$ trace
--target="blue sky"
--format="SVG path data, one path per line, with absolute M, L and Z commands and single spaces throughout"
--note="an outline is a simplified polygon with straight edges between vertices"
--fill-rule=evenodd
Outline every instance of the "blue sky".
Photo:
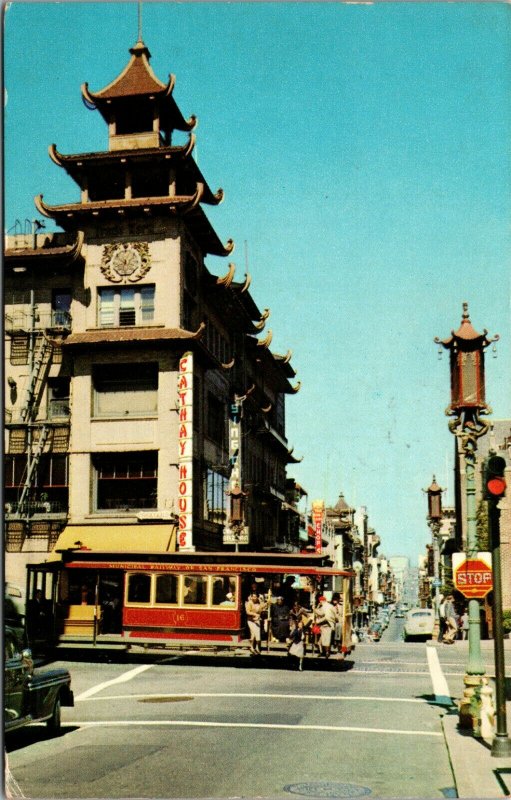
M 335 3 L 145 2 L 142 9 L 143 37 L 152 54 L 152 66 L 159 79 L 176 74 L 175 98 L 185 115 L 198 115 L 196 158 L 213 190 L 223 186 L 226 196 L 220 207 L 205 210 L 223 241 L 234 238 L 238 280 L 244 275 L 247 254 L 254 298 L 261 308 L 270 307 L 274 352 L 294 351 L 292 361 L 303 388 L 287 402 L 287 437 L 303 461 L 290 471 L 310 493 L 334 505 L 341 490 L 352 505 L 365 505 L 386 555 L 405 554 L 415 560 L 429 538 L 424 494 L 433 474 L 448 491 L 443 503 L 452 502 L 452 439 L 444 412 L 449 400 L 448 357 L 439 362 L 433 339 L 458 327 L 465 299 L 475 328 L 501 334 L 496 360 L 487 353 L 487 397 L 497 418 L 511 418 L 510 363 L 511 135 L 511 8 L 504 3 L 382 3 L 363 5 Z M 137 3 L 12 3 L 5 14 L 5 228 L 35 215 L 32 197 L 41 192 L 49 204 L 78 200 L 77 186 L 47 157 L 47 146 L 54 142 L 62 153 L 107 149 L 107 130 L 101 117 L 83 106 L 79 86 L 85 81 L 97 91 L 119 74 L 137 37 Z M 219 275 L 227 271 L 227 261 L 209 257 L 207 266 Z

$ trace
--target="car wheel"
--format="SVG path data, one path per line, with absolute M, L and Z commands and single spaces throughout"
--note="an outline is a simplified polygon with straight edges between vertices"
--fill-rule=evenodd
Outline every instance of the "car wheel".
M 58 696 L 55 701 L 52 714 L 50 718 L 46 722 L 48 731 L 53 734 L 58 734 L 61 729 L 61 706 L 60 697 Z

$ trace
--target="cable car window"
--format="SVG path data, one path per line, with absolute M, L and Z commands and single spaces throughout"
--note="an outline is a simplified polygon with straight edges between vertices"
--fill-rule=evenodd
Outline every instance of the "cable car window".
M 5 642 L 5 661 L 10 660 L 16 656 L 16 646 L 14 641 L 11 637 L 7 636 Z
M 170 575 L 164 574 L 156 576 L 156 589 L 155 602 L 163 604 L 177 604 L 177 600 L 178 576 L 171 574 Z
M 236 578 L 232 576 L 213 576 L 212 579 L 213 586 L 212 601 L 213 606 L 222 606 L 234 608 L 236 605 Z
M 208 580 L 207 576 L 201 575 L 184 576 L 183 603 L 187 605 L 207 605 L 207 590 Z
M 132 574 L 128 576 L 127 601 L 137 603 L 149 603 L 150 601 L 151 576 L 144 574 Z

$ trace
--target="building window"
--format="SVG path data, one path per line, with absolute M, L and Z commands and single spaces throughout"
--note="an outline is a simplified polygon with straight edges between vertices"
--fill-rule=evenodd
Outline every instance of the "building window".
M 54 455 L 43 454 L 37 466 L 33 483 L 33 488 L 47 488 L 49 487 L 60 488 L 68 486 L 68 455 Z M 4 485 L 11 488 L 23 486 L 26 477 L 27 469 L 27 455 L 6 455 L 5 460 L 5 466 Z
M 121 364 L 96 365 L 93 369 L 93 417 L 104 417 L 149 416 L 157 414 L 158 374 L 158 365 L 154 363 L 131 363 Z
M 133 171 L 132 178 L 132 198 L 151 197 L 166 197 L 169 193 L 169 180 L 168 173 L 160 168 L 151 170 L 144 163 L 144 166 Z M 137 115 L 131 115 L 133 125 L 133 118 Z M 145 130 L 151 130 L 152 126 Z
M 25 477 L 27 465 L 27 459 L 26 455 L 5 455 L 4 482 L 5 487 L 18 487 L 22 486 Z
M 108 200 L 123 199 L 125 195 L 125 181 L 123 172 L 116 168 L 106 168 L 104 164 L 97 172 L 89 172 L 88 181 L 88 197 L 91 202 Z
M 226 493 L 228 486 L 228 480 L 220 473 L 208 468 L 206 472 L 204 492 L 204 518 L 209 521 L 219 524 L 225 524 L 226 518 L 227 497 Z
M 48 389 L 47 396 L 47 413 L 48 419 L 61 418 L 68 418 L 70 415 L 70 377 L 61 377 L 59 378 L 49 378 L 47 384 Z
M 155 288 L 153 284 L 145 286 L 112 288 L 112 287 L 98 289 L 98 324 L 100 328 L 111 327 L 141 326 L 154 321 L 154 304 Z
M 275 428 L 280 435 L 285 436 L 285 404 L 284 395 L 280 392 L 276 397 L 276 401 L 274 409 L 274 422 Z
M 153 111 L 151 103 L 143 96 L 137 100 L 136 113 L 133 113 L 131 105 L 125 104 L 116 108 L 116 134 L 119 135 L 143 132 L 149 132 L 153 130 Z
M 68 455 L 42 455 L 37 470 L 37 484 L 40 488 L 45 487 L 64 488 L 68 486 Z
M 198 304 L 185 289 L 183 295 L 183 329 L 190 331 L 195 331 L 199 325 L 199 317 Z
M 95 478 L 96 496 L 95 508 L 99 511 L 104 510 L 119 510 L 157 508 L 157 452 L 136 452 L 97 454 L 93 455 L 93 466 Z
M 70 290 L 64 289 L 59 289 L 52 292 L 52 326 L 69 328 L 71 323 L 71 317 L 70 313 L 72 296 Z
M 207 426 L 206 433 L 215 443 L 222 447 L 225 442 L 225 435 L 227 422 L 226 417 L 226 410 L 224 402 L 218 398 L 210 391 L 208 394 L 207 419 Z
M 229 348 L 227 340 L 218 330 L 211 320 L 208 320 L 206 331 L 206 345 L 215 358 L 222 363 L 226 363 L 230 360 L 229 353 Z
M 198 290 L 198 264 L 194 257 L 188 252 L 186 251 L 184 269 L 184 282 L 186 288 L 192 297 L 196 297 Z

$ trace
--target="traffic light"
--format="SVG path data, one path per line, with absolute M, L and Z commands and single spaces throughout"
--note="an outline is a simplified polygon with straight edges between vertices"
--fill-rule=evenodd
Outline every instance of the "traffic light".
M 485 482 L 486 490 L 486 499 L 491 500 L 498 500 L 506 494 L 506 482 L 505 477 L 506 462 L 504 458 L 500 456 L 494 455 L 488 458 L 486 464 Z

